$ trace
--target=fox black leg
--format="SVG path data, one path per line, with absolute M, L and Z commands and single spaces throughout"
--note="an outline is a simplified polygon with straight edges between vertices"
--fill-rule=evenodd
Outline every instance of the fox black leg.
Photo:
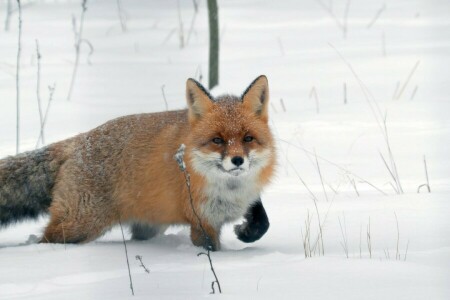
M 249 208 L 249 209 L 244 216 L 245 219 L 243 223 L 234 227 L 234 230 L 236 234 L 238 239 L 246 243 L 254 242 L 260 239 L 267 231 L 269 227 L 269 221 L 266 213 L 260 198 Z

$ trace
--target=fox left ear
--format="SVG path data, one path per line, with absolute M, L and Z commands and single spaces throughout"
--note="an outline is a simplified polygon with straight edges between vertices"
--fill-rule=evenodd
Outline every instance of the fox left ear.
M 210 110 L 213 104 L 212 96 L 208 92 L 199 82 L 189 77 L 186 84 L 186 98 L 188 106 L 188 110 L 189 120 L 192 123 L 196 121 L 201 119 L 204 115 L 204 114 Z
M 268 120 L 268 108 L 269 94 L 268 81 L 266 75 L 261 75 L 254 80 L 244 92 L 242 96 L 243 105 L 248 109 L 252 111 L 264 121 L 267 122 Z

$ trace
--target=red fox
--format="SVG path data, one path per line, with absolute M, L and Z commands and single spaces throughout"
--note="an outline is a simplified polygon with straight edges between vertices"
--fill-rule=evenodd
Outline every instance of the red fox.
M 0 160 L 0 226 L 49 213 L 50 219 L 41 239 L 41 243 L 81 243 L 93 240 L 119 222 L 131 224 L 132 237 L 136 239 L 146 239 L 164 231 L 170 224 L 188 224 L 191 228 L 191 239 L 194 245 L 213 250 L 220 250 L 220 232 L 223 224 L 234 221 L 244 216 L 244 223 L 235 227 L 236 237 L 245 242 L 252 242 L 263 236 L 270 226 L 259 196 L 272 177 L 276 160 L 274 141 L 268 125 L 268 108 L 269 94 L 267 78 L 263 75 L 255 79 L 240 97 L 227 95 L 215 98 L 198 82 L 193 79 L 187 79 L 186 89 L 187 109 L 183 110 L 125 116 L 110 121 L 90 131 L 40 149 Z M 185 145 L 185 158 L 186 170 L 190 175 L 192 207 L 184 176 L 173 157 L 181 144 Z

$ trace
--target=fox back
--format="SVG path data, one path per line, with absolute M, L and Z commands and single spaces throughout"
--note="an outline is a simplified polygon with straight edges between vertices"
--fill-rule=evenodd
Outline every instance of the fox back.
M 53 154 L 43 159 L 33 159 L 42 152 L 34 151 L 0 161 L 0 174 L 8 181 L 0 182 L 0 225 L 19 220 L 23 217 L 33 217 L 41 213 L 49 212 L 51 217 L 41 242 L 86 242 L 94 239 L 119 222 L 132 223 L 133 238 L 145 239 L 163 231 L 170 224 L 189 224 L 191 228 L 191 238 L 194 244 L 215 250 L 220 248 L 219 236 L 222 225 L 244 216 L 259 200 L 260 194 L 272 177 L 275 164 L 275 150 L 273 140 L 268 124 L 268 84 L 265 76 L 259 76 L 247 89 L 241 97 L 226 95 L 215 98 L 199 83 L 192 79 L 187 80 L 186 97 L 188 106 L 186 110 L 128 116 L 110 121 L 88 132 L 46 147 L 45 153 Z M 33 179 L 23 187 L 11 180 L 11 176 L 18 176 L 23 183 L 28 178 L 37 178 L 33 170 L 52 170 L 46 176 L 45 189 Z M 185 177 L 173 157 L 182 143 L 186 147 L 184 160 L 191 185 L 186 185 Z M 39 193 L 39 197 L 16 202 L 10 195 L 21 193 L 20 189 L 25 189 L 29 194 L 18 198 L 25 199 Z M 23 161 L 32 161 L 37 165 L 23 171 Z M 33 208 L 33 213 L 26 215 L 22 213 L 29 210 L 26 206 Z

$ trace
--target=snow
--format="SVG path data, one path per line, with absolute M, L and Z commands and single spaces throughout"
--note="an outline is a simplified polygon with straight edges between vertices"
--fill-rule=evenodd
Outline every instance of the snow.
M 211 254 L 223 291 L 222 295 L 210 295 L 212 277 L 206 257 L 195 255 L 202 250 L 191 245 L 188 228 L 173 227 L 163 236 L 144 242 L 126 240 L 136 299 L 194 299 L 212 297 L 227 299 L 450 299 L 450 293 L 450 135 L 450 81 L 449 2 L 444 0 L 422 1 L 352 1 L 349 8 L 347 38 L 317 1 L 286 0 L 282 1 L 253 0 L 249 1 L 220 1 L 221 55 L 220 85 L 211 94 L 240 93 L 261 73 L 268 76 L 271 93 L 271 126 L 277 141 L 279 160 L 276 178 L 262 196 L 271 224 L 269 231 L 259 242 L 244 244 L 237 240 L 230 225 L 224 228 L 222 239 L 223 250 Z M 66 101 L 75 55 L 70 15 L 80 16 L 80 1 L 35 1 L 23 10 L 21 85 L 21 151 L 34 149 L 39 132 L 39 117 L 36 99 L 36 68 L 35 39 L 39 40 L 41 55 L 41 97 L 45 106 L 48 98 L 47 86 L 57 83 L 45 133 L 47 144 L 88 130 L 110 119 L 127 114 L 165 110 L 162 86 L 170 109 L 184 108 L 185 79 L 202 73 L 204 84 L 207 76 L 208 42 L 206 3 L 201 1 L 190 42 L 183 50 L 179 48 L 177 1 L 121 0 L 128 17 L 128 31 L 122 34 L 115 1 L 88 1 L 84 35 L 96 49 L 87 64 L 87 47 L 83 49 L 71 102 Z M 0 230 L 0 299 L 132 299 L 120 228 L 115 228 L 98 240 L 85 245 L 42 245 L 33 243 L 33 235 L 39 236 L 46 222 L 45 216 L 36 222 L 28 221 Z M 15 63 L 17 47 L 17 14 L 13 14 L 10 32 L 0 31 L 0 157 L 15 154 Z M 373 95 L 386 121 L 390 143 L 405 194 L 397 195 L 390 184 L 392 180 L 379 155 L 388 156 L 385 141 L 358 81 L 333 47 L 346 59 Z M 324 257 L 318 254 L 305 258 L 302 238 L 308 214 L 311 218 L 311 243 L 319 234 L 315 204 L 297 173 L 317 198 L 317 206 L 323 227 Z M 179 1 L 186 38 L 194 11 L 192 1 Z M 423 160 L 425 154 L 432 193 L 417 193 L 418 186 L 426 182 Z M 342 23 L 346 1 L 322 1 L 333 4 L 333 11 Z M 372 27 L 366 28 L 385 3 L 386 7 Z M 372 247 L 371 259 L 367 243 L 369 221 Z M 140 255 L 150 274 L 141 267 L 135 255 Z M 1 1 L 0 11 L 3 19 L 7 1 Z M 387 195 L 362 182 L 358 177 L 373 184 Z M 314 96 L 309 97 L 313 87 L 317 94 L 319 114 Z M 348 243 L 348 259 L 343 248 L 344 236 Z M 344 104 L 344 82 L 347 88 L 347 104 Z M 323 187 L 317 168 L 318 161 L 324 183 Z M 386 57 L 381 45 L 385 35 Z M 403 93 L 396 99 L 396 86 Z M 288 111 L 282 111 L 281 97 Z M 417 70 L 408 78 L 417 61 Z M 350 180 L 355 180 L 358 196 Z

